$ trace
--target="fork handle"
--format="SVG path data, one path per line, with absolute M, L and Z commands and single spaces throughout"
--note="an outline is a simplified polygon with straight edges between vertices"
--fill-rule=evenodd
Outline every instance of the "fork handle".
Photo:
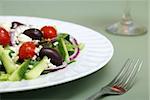
M 86 99 L 87 100 L 95 100 L 100 99 L 104 94 L 104 92 L 101 88 L 101 90 L 95 93 Z

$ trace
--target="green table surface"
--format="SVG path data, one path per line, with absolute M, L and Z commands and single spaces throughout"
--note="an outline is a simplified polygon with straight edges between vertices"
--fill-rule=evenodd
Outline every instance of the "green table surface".
M 149 100 L 148 95 L 149 97 L 148 90 L 148 35 L 149 31 L 146 35 L 131 37 L 122 36 L 118 36 L 110 34 L 105 31 L 106 26 L 116 21 L 120 20 L 122 14 L 125 7 L 125 2 L 121 0 L 90 0 L 0 0 L 0 15 L 6 15 L 27 16 L 31 16 L 49 18 L 72 22 L 78 24 L 88 27 L 102 34 L 108 38 L 112 43 L 114 47 L 114 54 L 112 58 L 108 64 L 98 71 L 92 74 L 80 79 L 74 80 L 74 81 L 55 86 L 34 90 L 19 92 L 1 94 L 1 99 L 4 100 L 62 100 L 83 100 L 97 91 L 110 81 L 111 81 L 121 68 L 123 64 L 127 58 L 141 58 L 144 62 L 144 63 L 138 76 L 136 83 L 130 91 L 123 95 L 119 96 L 110 96 L 103 99 L 106 100 Z M 133 19 L 137 22 L 148 27 L 148 0 L 134 0 L 131 2 L 129 2 Z

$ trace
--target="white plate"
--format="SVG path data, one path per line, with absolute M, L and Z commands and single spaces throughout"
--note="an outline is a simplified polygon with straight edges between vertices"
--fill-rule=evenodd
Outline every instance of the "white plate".
M 19 16 L 21 17 L 15 16 L 0 16 L 0 22 L 4 21 L 7 22 L 18 21 L 27 24 L 42 26 L 47 25 L 55 25 L 58 31 L 61 32 L 66 32 L 70 34 L 75 37 L 78 41 L 79 42 L 81 42 L 85 44 L 85 47 L 76 60 L 78 60 L 74 63 L 70 64 L 67 68 L 54 72 L 44 75 L 43 75 L 38 78 L 34 80 L 25 80 L 17 82 L 0 82 L 0 93 L 8 92 L 21 91 L 39 88 L 56 85 L 70 81 L 83 77 L 96 71 L 103 67 L 104 65 L 108 63 L 108 62 L 111 58 L 113 54 L 113 47 L 111 43 L 106 37 L 99 33 L 85 27 L 71 23 L 67 22 L 49 19 L 38 18 L 32 17 L 25 17 Z

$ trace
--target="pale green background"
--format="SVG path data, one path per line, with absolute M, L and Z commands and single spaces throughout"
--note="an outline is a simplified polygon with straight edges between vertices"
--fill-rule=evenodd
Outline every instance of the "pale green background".
M 83 100 L 98 90 L 112 79 L 120 69 L 122 65 L 127 58 L 136 58 L 138 57 L 144 60 L 144 64 L 139 74 L 138 75 L 138 79 L 136 83 L 132 89 L 127 93 L 121 96 L 112 96 L 104 98 L 104 100 L 149 100 L 148 95 L 148 55 L 148 36 L 149 32 L 145 35 L 133 37 L 127 37 L 111 35 L 105 31 L 106 26 L 120 19 L 124 9 L 125 5 L 125 0 L 67 0 L 12 0 L 0 0 L 0 15 L 13 15 L 30 16 L 50 18 L 62 20 L 71 22 L 86 26 L 94 30 L 99 32 L 104 35 L 110 39 L 115 49 L 114 54 L 111 60 L 105 67 L 91 75 L 85 77 L 71 82 L 56 86 L 35 90 L 21 92 L 2 94 L 1 97 L 2 100 L 31 100 L 35 99 L 36 100 Z M 133 0 L 130 2 L 130 6 L 133 19 L 139 23 L 148 27 L 148 0 Z

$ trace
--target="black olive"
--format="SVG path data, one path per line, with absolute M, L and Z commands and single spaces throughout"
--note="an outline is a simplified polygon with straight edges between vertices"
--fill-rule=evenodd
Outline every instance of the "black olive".
M 16 29 L 18 26 L 23 25 L 25 25 L 19 22 L 13 21 L 15 22 L 12 22 L 11 30 L 12 29 Z
M 40 58 L 44 58 L 42 57 L 46 56 L 51 59 L 50 62 L 55 65 L 58 66 L 62 65 L 63 61 L 63 59 L 59 53 L 57 53 L 59 52 L 52 48 L 42 48 L 39 53 Z
M 43 35 L 42 34 L 42 33 L 39 29 L 33 28 L 29 29 L 28 29 L 23 32 L 23 34 L 27 35 L 28 36 L 34 40 L 41 40 Z
M 0 71 L 5 71 L 6 73 L 6 71 L 3 65 L 0 65 Z

